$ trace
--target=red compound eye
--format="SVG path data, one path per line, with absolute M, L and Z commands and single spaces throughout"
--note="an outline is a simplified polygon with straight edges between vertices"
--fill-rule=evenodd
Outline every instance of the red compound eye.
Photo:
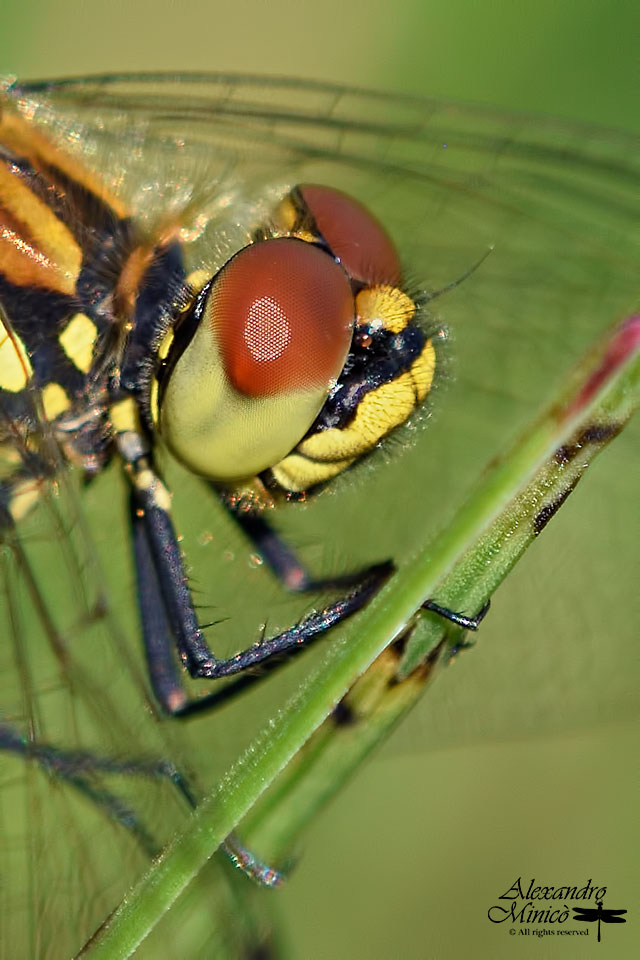
M 335 189 L 318 185 L 303 185 L 298 187 L 299 193 L 315 220 L 319 232 L 351 278 L 368 284 L 383 283 L 398 286 L 401 281 L 401 266 L 397 252 L 388 234 L 374 216 L 356 200 Z
M 279 238 L 257 243 L 244 249 L 225 266 L 216 279 L 210 292 L 207 313 L 218 343 L 226 375 L 236 391 L 251 397 L 269 396 L 300 390 L 326 390 L 330 381 L 340 375 L 350 344 L 354 319 L 354 302 L 350 284 L 343 270 L 325 252 L 310 244 L 293 238 Z

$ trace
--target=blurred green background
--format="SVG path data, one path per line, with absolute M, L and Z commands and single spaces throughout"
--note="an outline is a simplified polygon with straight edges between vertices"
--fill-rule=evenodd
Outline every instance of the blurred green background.
M 588 956 L 595 947 L 595 936 L 565 943 L 508 937 L 506 928 L 488 923 L 485 911 L 518 876 L 554 884 L 606 883 L 610 906 L 633 908 L 640 882 L 637 855 L 637 704 L 622 703 L 618 715 L 588 707 L 600 679 L 576 657 L 577 694 L 553 686 L 554 642 L 575 628 L 570 611 L 579 605 L 579 626 L 589 643 L 610 643 L 606 625 L 632 639 L 638 624 L 606 611 L 610 583 L 617 583 L 616 597 L 637 591 L 639 515 L 637 502 L 620 495 L 620 479 L 637 473 L 640 432 L 637 422 L 603 457 L 499 594 L 476 651 L 464 656 L 430 692 L 422 706 L 312 830 L 303 860 L 277 903 L 296 958 L 451 958 L 470 954 L 493 957 Z M 637 130 L 639 13 L 636 2 L 593 0 L 476 3 L 469 0 L 335 3 L 233 2 L 35 2 L 5 7 L 0 15 L 0 71 L 28 78 L 143 69 L 244 71 L 302 76 L 489 104 Z M 626 927 L 605 931 L 607 956 L 636 957 L 639 941 L 632 914 Z M 546 655 L 532 661 L 526 645 L 546 643 Z M 621 671 L 638 671 L 637 660 L 618 664 Z
M 331 0 L 320 3 L 248 0 L 171 3 L 164 0 L 115 0 L 107 5 L 94 0 L 4 4 L 0 45 L 2 69 L 30 77 L 124 70 L 234 70 L 307 77 L 413 92 L 421 95 L 478 101 L 524 111 L 532 111 L 638 129 L 638 8 L 634 0 L 582 0 L 480 3 L 469 0 L 428 0 L 390 4 L 385 0 L 356 0 L 347 4 Z

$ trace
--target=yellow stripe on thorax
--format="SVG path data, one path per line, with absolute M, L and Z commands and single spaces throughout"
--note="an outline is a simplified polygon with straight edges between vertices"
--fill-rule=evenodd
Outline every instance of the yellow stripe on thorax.
M 34 286 L 70 295 L 74 292 L 82 261 L 82 252 L 73 235 L 49 207 L 32 192 L 30 188 L 0 163 L 0 262 L 2 271 L 10 282 L 19 286 Z
M 19 449 L 17 448 L 13 438 L 0 440 L 0 481 L 11 479 L 23 461 L 22 455 Z
M 25 517 L 41 497 L 45 483 L 42 479 L 34 478 L 20 480 L 11 490 L 8 506 L 9 513 L 16 524 Z
M 45 137 L 40 134 L 31 123 L 19 116 L 0 107 L 0 141 L 19 156 L 23 157 L 37 170 L 46 176 L 50 169 L 57 170 L 95 195 L 104 203 L 112 209 L 116 217 L 123 218 L 130 214 L 127 206 L 107 190 L 102 180 L 70 154 L 61 150 Z
M 140 424 L 137 406 L 133 398 L 129 397 L 114 404 L 110 407 L 110 412 L 111 422 L 114 428 L 117 433 L 134 432 L 138 432 L 140 428 Z
M 44 387 L 41 392 L 41 397 L 43 409 L 46 417 L 49 421 L 53 421 L 62 413 L 69 409 L 71 404 L 68 395 L 62 386 L 57 383 L 51 382 Z
M 22 342 L 11 326 L 0 305 L 0 388 L 12 392 L 18 392 L 26 387 L 32 373 L 32 369 L 29 357 Z
M 81 372 L 88 373 L 92 362 L 95 342 L 97 335 L 97 327 L 87 315 L 82 313 L 77 313 L 70 320 L 58 339 L 66 355 Z

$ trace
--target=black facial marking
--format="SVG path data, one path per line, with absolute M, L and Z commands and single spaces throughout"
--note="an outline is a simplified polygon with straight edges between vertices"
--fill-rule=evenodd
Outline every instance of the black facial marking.
M 395 379 L 410 368 L 425 347 L 426 335 L 418 326 L 408 326 L 398 334 L 384 329 L 371 329 L 369 337 L 363 337 L 361 332 L 356 336 L 337 384 L 311 428 L 308 435 L 332 428 L 343 428 L 351 420 L 364 396 L 369 392 Z

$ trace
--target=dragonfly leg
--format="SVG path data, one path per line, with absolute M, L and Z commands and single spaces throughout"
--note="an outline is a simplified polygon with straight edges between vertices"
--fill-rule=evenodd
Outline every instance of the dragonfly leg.
M 186 778 L 173 764 L 165 761 L 126 760 L 79 751 L 69 751 L 47 744 L 35 742 L 24 737 L 11 725 L 0 722 L 0 750 L 22 756 L 25 760 L 36 762 L 46 774 L 69 785 L 97 807 L 110 819 L 118 823 L 131 834 L 144 852 L 150 857 L 156 856 L 161 849 L 147 829 L 137 812 L 126 804 L 112 791 L 103 786 L 99 779 L 100 775 L 117 775 L 169 781 L 192 810 L 197 806 L 196 798 Z M 232 834 L 222 844 L 223 850 L 236 866 L 263 886 L 278 886 L 283 880 L 282 874 L 259 859 Z
M 368 576 L 374 568 L 369 568 L 350 574 L 318 579 L 311 576 L 294 551 L 277 533 L 258 509 L 246 509 L 221 497 L 223 503 L 239 526 L 283 586 L 292 592 L 308 592 L 332 589 L 345 590 L 355 586 Z
M 100 775 L 118 775 L 143 777 L 147 779 L 166 780 L 172 783 L 190 807 L 195 807 L 195 797 L 187 780 L 172 763 L 163 762 L 128 760 L 99 755 L 84 751 L 65 750 L 55 746 L 26 738 L 12 725 L 0 721 L 0 750 L 21 756 L 27 761 L 33 761 L 49 776 L 66 783 L 104 812 L 106 816 L 122 825 L 135 839 L 143 850 L 150 856 L 155 856 L 160 850 L 137 813 L 100 782 Z
M 457 625 L 469 630 L 476 631 L 490 608 L 490 600 L 488 600 L 478 613 L 473 617 L 468 617 L 441 605 L 432 600 L 427 600 L 422 605 L 422 609 L 428 610 Z
M 150 675 L 155 695 L 165 712 L 181 716 L 210 709 L 231 698 L 262 678 L 265 672 L 279 666 L 282 656 L 295 654 L 335 625 L 362 608 L 377 591 L 393 568 L 388 562 L 374 567 L 352 587 L 346 595 L 311 614 L 281 634 L 258 642 L 227 659 L 218 659 L 209 648 L 197 620 L 170 511 L 170 496 L 154 469 L 149 455 L 145 453 L 129 462 L 128 473 L 131 484 L 131 520 L 142 627 Z M 192 677 L 214 679 L 236 675 L 260 667 L 260 675 L 243 676 L 214 694 L 193 700 L 187 698 L 172 656 L 174 645 L 182 662 Z

